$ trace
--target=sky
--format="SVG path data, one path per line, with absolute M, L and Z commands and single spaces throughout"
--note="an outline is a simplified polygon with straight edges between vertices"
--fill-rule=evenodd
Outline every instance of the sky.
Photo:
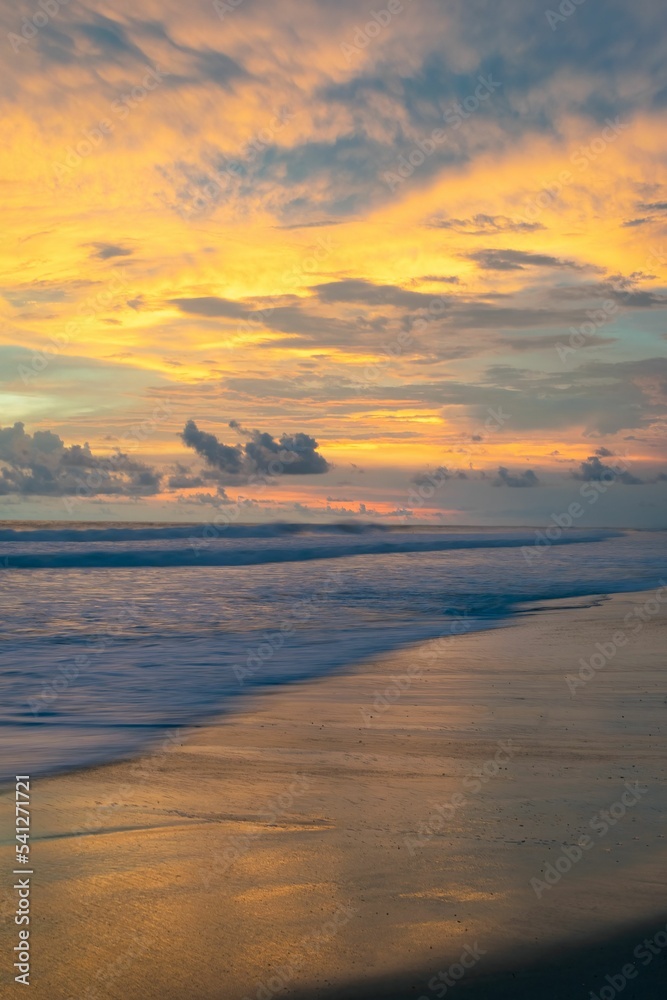
M 233 0 L 76 2 L 2 0 L 0 19 L 4 140 L 0 153 L 3 212 L 0 291 L 0 518 L 71 520 L 207 520 L 230 508 L 247 521 L 354 519 L 421 524 L 548 524 L 577 504 L 576 524 L 664 527 L 667 492 L 667 211 L 665 9 L 660 0 L 563 0 L 549 8 L 537 0 L 354 0 Z

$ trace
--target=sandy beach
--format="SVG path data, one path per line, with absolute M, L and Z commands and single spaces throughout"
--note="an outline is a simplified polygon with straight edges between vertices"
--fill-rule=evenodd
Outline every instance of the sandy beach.
M 365 662 L 352 671 L 266 691 L 244 702 L 241 713 L 171 733 L 143 758 L 33 781 L 32 996 L 40 1000 L 217 1000 L 368 997 L 574 998 L 663 996 L 667 950 L 658 944 L 667 924 L 667 786 L 663 761 L 666 705 L 664 678 L 665 613 L 653 592 L 617 596 L 586 607 L 584 601 L 551 602 L 499 628 L 428 643 Z M 2 891 L 3 964 L 14 943 L 14 893 Z M 12 830 L 13 789 L 2 791 L 2 830 Z M 3 836 L 3 870 L 11 872 L 13 848 Z

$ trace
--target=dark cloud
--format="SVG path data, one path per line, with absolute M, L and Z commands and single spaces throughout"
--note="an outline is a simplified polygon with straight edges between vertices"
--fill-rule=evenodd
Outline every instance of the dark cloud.
M 307 96 L 324 128 L 299 145 L 274 144 L 260 157 L 250 185 L 262 182 L 276 193 L 273 206 L 285 225 L 301 227 L 303 222 L 335 219 L 393 195 L 378 179 L 383 170 L 395 170 L 397 157 L 408 155 L 415 142 L 447 124 L 449 107 L 471 96 L 479 75 L 492 74 L 500 85 L 464 129 L 448 128 L 448 142 L 409 178 L 417 186 L 453 165 L 470 162 L 476 154 L 502 152 L 530 133 L 551 138 L 561 135 L 561 124 L 567 115 L 590 121 L 591 137 L 606 118 L 664 106 L 667 96 L 656 0 L 638 0 L 630 10 L 624 0 L 606 0 L 603 26 L 596 4 L 582 4 L 568 23 L 551 32 L 543 9 L 528 0 L 515 0 L 503 6 L 502 17 L 490 15 L 488 0 L 457 0 L 448 6 L 432 5 L 422 16 L 429 21 L 429 32 L 408 33 L 409 60 L 400 57 L 401 38 L 392 29 L 374 42 L 350 72 L 332 82 L 318 82 Z M 166 89 L 216 85 L 227 89 L 246 79 L 254 89 L 263 81 L 253 79 L 237 59 L 261 65 L 267 103 L 272 83 L 286 71 L 279 53 L 286 45 L 275 45 L 273 66 L 260 38 L 254 39 L 249 22 L 239 38 L 211 13 L 210 23 L 209 46 L 186 45 L 175 12 L 166 4 L 159 19 L 137 9 L 131 16 L 100 16 L 83 7 L 61 10 L 57 21 L 40 30 L 34 43 L 52 64 L 84 66 L 99 87 L 105 80 L 105 63 L 124 61 L 147 67 L 149 53 L 170 68 Z M 271 5 L 261 0 L 250 8 L 242 4 L 234 18 L 255 16 L 276 30 L 276 38 L 291 41 L 294 79 L 307 76 L 300 61 L 314 50 L 305 25 L 292 23 L 292 5 Z M 541 224 L 477 212 L 468 218 L 445 219 L 434 224 L 475 234 L 534 231 Z M 334 4 L 340 29 L 354 35 L 354 11 L 348 4 Z M 332 139 L 330 122 L 346 122 Z M 194 118 L 184 132 L 189 138 L 196 130 Z M 330 31 L 322 7 L 322 32 Z M 576 88 L 561 85 L 568 77 L 577 82 Z M 459 53 L 466 52 L 464 69 Z
M 460 284 L 460 277 L 456 276 L 425 275 L 419 278 L 420 281 L 425 282 L 436 282 L 450 284 Z
M 170 490 L 187 490 L 198 489 L 205 484 L 202 476 L 192 476 L 187 473 L 182 472 L 178 472 L 169 477 L 168 484 Z
M 133 250 L 119 245 L 101 242 L 95 242 L 88 245 L 95 250 L 90 256 L 94 258 L 104 260 L 112 258 L 133 255 Z
M 269 472 L 277 460 L 284 467 L 283 472 L 287 474 L 298 475 L 322 474 L 330 470 L 330 464 L 317 452 L 318 442 L 308 435 L 300 432 L 293 435 L 282 435 L 279 441 L 275 441 L 269 434 L 254 430 L 252 440 L 244 446 L 247 455 L 255 465 L 258 471 Z
M 427 293 L 393 284 L 379 284 L 355 277 L 311 285 L 312 297 L 284 296 L 279 301 L 258 298 L 236 301 L 216 296 L 170 299 L 182 312 L 212 319 L 220 318 L 235 319 L 250 328 L 250 324 L 258 324 L 271 331 L 286 334 L 284 339 L 270 341 L 272 348 L 302 346 L 358 350 L 360 345 L 371 348 L 386 344 L 391 333 L 395 342 L 402 331 L 411 330 L 416 319 L 423 316 L 433 325 L 433 333 L 411 341 L 411 353 L 424 356 L 425 362 L 482 353 L 490 345 L 481 340 L 461 339 L 459 333 L 463 329 L 502 331 L 521 330 L 537 331 L 556 327 L 563 330 L 590 322 L 590 308 L 597 298 L 611 298 L 629 308 L 657 308 L 665 304 L 662 296 L 634 289 L 632 281 L 587 283 L 545 290 L 527 300 L 523 293 L 489 295 L 483 300 L 454 295 L 448 291 Z M 491 265 L 523 270 L 519 260 L 540 266 L 559 259 L 536 254 L 521 254 L 517 251 L 502 251 L 503 261 L 490 260 Z M 564 332 L 549 339 L 524 340 L 516 338 L 503 341 L 514 351 L 542 350 L 567 343 L 568 333 Z M 614 343 L 616 338 L 595 333 L 587 337 L 585 347 L 592 348 Z M 456 276 L 426 275 L 420 279 L 456 285 Z M 340 305 L 351 307 L 345 314 L 335 308 Z M 561 261 L 561 267 L 570 267 L 569 261 Z M 451 342 L 444 337 L 449 331 Z
M 441 383 L 436 392 L 434 384 L 413 394 L 413 398 L 433 399 L 439 396 L 442 406 L 461 406 L 482 424 L 489 414 L 488 408 L 501 407 L 513 429 L 549 429 L 577 427 L 603 435 L 646 428 L 667 419 L 667 358 L 654 357 L 637 361 L 615 362 L 588 361 L 569 373 L 566 379 L 559 373 L 538 373 L 530 369 L 499 365 L 488 368 L 480 384 L 447 380 Z
M 127 74 L 127 84 L 131 83 L 132 75 L 138 75 L 155 66 L 161 74 L 166 89 L 174 90 L 196 86 L 217 86 L 227 90 L 238 80 L 249 76 L 244 67 L 225 52 L 203 45 L 199 48 L 175 41 L 163 23 L 142 21 L 137 18 L 128 23 L 87 10 L 82 17 L 75 15 L 72 10 L 69 18 L 59 20 L 58 24 L 49 24 L 40 30 L 35 42 L 43 61 L 56 67 L 76 65 L 88 70 L 96 85 L 111 97 L 117 94 L 117 87 L 106 80 L 104 70 L 108 65 L 122 66 Z M 166 67 L 178 63 L 180 72 L 173 72 Z M 157 63 L 149 56 L 148 52 L 157 54 Z
M 186 446 L 191 448 L 204 458 L 210 465 L 232 475 L 240 475 L 243 470 L 243 452 L 239 445 L 229 446 L 219 442 L 215 435 L 199 430 L 194 420 L 187 422 L 181 437 Z
M 244 303 L 215 296 L 204 296 L 206 297 L 176 298 L 168 301 L 175 305 L 183 312 L 189 314 L 211 317 L 244 318 L 249 314 L 249 308 Z
M 91 15 L 93 19 L 91 23 L 78 23 L 75 27 L 77 34 L 92 43 L 98 54 L 102 54 L 108 58 L 117 58 L 121 56 L 128 56 L 139 60 L 148 61 L 142 51 L 129 37 L 124 27 L 118 22 L 105 16 L 93 13 Z
M 469 253 L 468 258 L 476 261 L 482 269 L 506 271 L 511 270 L 525 270 L 528 266 L 575 269 L 580 269 L 580 265 L 572 261 L 561 259 L 553 256 L 510 249 L 485 249 Z
M 559 301 L 579 301 L 599 299 L 611 299 L 627 308 L 663 308 L 667 303 L 667 297 L 650 291 L 641 290 L 636 286 L 639 281 L 652 279 L 656 276 L 642 272 L 634 272 L 630 275 L 615 274 L 610 276 L 607 280 L 593 283 L 589 282 L 583 282 L 554 288 L 550 292 L 551 297 Z
M 289 335 L 282 340 L 272 340 L 274 347 L 286 346 L 295 347 L 295 337 L 298 336 L 300 346 L 309 344 L 315 347 L 331 346 L 352 347 L 359 344 L 360 337 L 367 333 L 382 330 L 386 321 L 384 317 L 376 318 L 372 320 L 359 315 L 348 321 L 310 312 L 297 302 L 293 305 L 271 307 L 247 315 L 246 323 L 259 323 L 269 329 Z
M 243 445 L 230 446 L 221 442 L 212 434 L 200 431 L 195 422 L 191 419 L 186 425 L 182 437 L 185 444 L 195 450 L 213 467 L 230 476 L 276 475 L 313 475 L 327 473 L 332 467 L 318 451 L 318 442 L 310 436 L 300 432 L 291 435 L 283 434 L 277 441 L 268 433 L 257 430 L 250 432 L 251 439 Z M 234 428 L 246 434 L 236 421 L 231 421 Z
M 419 45 L 410 45 L 410 70 L 401 57 L 400 41 L 392 31 L 371 45 L 351 70 L 351 76 L 319 87 L 316 96 L 335 121 L 341 107 L 346 123 L 344 134 L 326 144 L 313 139 L 294 148 L 274 150 L 266 165 L 276 186 L 282 186 L 288 199 L 294 186 L 309 181 L 318 218 L 331 208 L 340 214 L 392 195 L 376 180 L 383 170 L 396 170 L 397 157 L 407 155 L 416 142 L 447 123 L 447 109 L 472 94 L 479 74 L 490 73 L 503 86 L 477 110 L 465 129 L 448 128 L 448 141 L 408 178 L 413 187 L 424 184 L 435 174 L 473 158 L 475 154 L 514 146 L 528 133 L 561 138 L 561 123 L 568 114 L 589 121 L 591 138 L 608 116 L 624 115 L 626 121 L 633 111 L 665 101 L 665 74 L 661 59 L 655 0 L 640 0 L 638 9 L 628 9 L 621 0 L 607 0 L 604 26 L 600 24 L 599 10 L 594 3 L 577 7 L 574 19 L 551 32 L 543 9 L 528 0 L 515 0 L 503 5 L 501 17 L 490 16 L 488 0 L 457 0 L 441 10 L 438 4 L 428 7 L 429 35 L 424 34 Z M 489 224 L 481 214 L 477 232 L 527 231 L 520 221 L 491 216 Z M 301 220 L 309 199 L 300 194 L 284 208 Z M 640 52 L 642 85 L 633 90 L 627 84 L 636 74 Z M 569 76 L 578 82 L 577 88 L 562 87 L 562 81 Z M 467 52 L 466 67 L 459 69 L 461 51 Z M 563 31 L 569 36 L 567 45 L 562 44 Z M 397 48 L 391 48 L 389 35 L 394 37 Z
M 505 216 L 492 216 L 480 213 L 468 218 L 433 219 L 430 224 L 431 227 L 449 229 L 462 234 L 478 236 L 489 235 L 506 232 L 526 233 L 545 229 L 544 225 L 538 222 L 528 222 L 520 220 L 511 219 Z
M 426 485 L 437 487 L 443 483 L 453 479 L 464 480 L 468 478 L 467 474 L 461 470 L 452 470 L 447 467 L 440 466 L 435 470 L 418 473 L 410 480 L 413 484 L 421 486 Z
M 616 289 L 611 291 L 611 297 L 626 307 L 641 308 L 663 308 L 667 303 L 667 297 L 648 291 L 620 291 Z
M 321 228 L 342 225 L 344 220 L 315 220 L 308 222 L 299 222 L 288 224 L 279 225 L 272 228 L 280 230 L 294 230 L 312 228 Z
M 503 338 L 502 343 L 517 352 L 527 352 L 545 350 L 553 350 L 566 347 L 568 342 L 568 338 L 561 335 L 556 334 L 528 337 L 511 337 Z M 586 335 L 585 342 L 582 347 L 586 349 L 598 348 L 616 343 L 618 338 L 610 337 L 604 337 L 597 334 Z
M 534 471 L 529 468 L 522 473 L 512 473 L 505 467 L 499 466 L 497 477 L 492 484 L 497 487 L 505 486 L 515 488 L 528 488 L 535 487 L 540 485 L 540 481 Z
M 667 358 L 656 356 L 635 361 L 614 361 L 588 360 L 586 355 L 572 371 L 541 372 L 529 367 L 498 365 L 489 367 L 471 380 L 458 380 L 450 373 L 423 371 L 423 378 L 416 381 L 398 380 L 392 384 L 364 384 L 362 402 L 378 401 L 383 408 L 409 406 L 438 408 L 447 422 L 458 420 L 460 412 L 475 423 L 472 432 L 482 427 L 492 411 L 508 415 L 507 424 L 513 431 L 564 431 L 571 428 L 599 435 L 642 432 L 651 427 L 658 429 L 667 419 Z M 250 399 L 262 399 L 273 421 L 288 406 L 298 406 L 301 413 L 308 413 L 305 404 L 312 402 L 347 413 L 357 412 L 360 403 L 359 382 L 340 376 L 286 382 L 269 374 L 265 377 L 233 376 L 225 378 L 223 386 L 226 397 L 245 407 Z
M 229 421 L 228 426 L 232 429 L 238 431 L 236 432 L 242 435 L 242 436 L 251 438 L 253 435 L 252 431 L 243 427 L 238 420 L 233 419 Z
M 620 465 L 609 466 L 602 463 L 599 456 L 602 452 L 605 456 L 611 454 L 605 449 L 598 449 L 598 453 L 588 458 L 580 464 L 579 470 L 572 473 L 573 478 L 587 482 L 611 482 L 618 481 L 626 485 L 642 485 L 644 481 L 629 472 Z
M 234 80 L 247 75 L 246 71 L 238 63 L 223 52 L 208 49 L 201 51 L 180 46 L 181 51 L 186 51 L 192 56 L 200 78 L 201 82 L 212 83 L 216 84 L 226 90 Z M 183 82 L 188 82 L 186 77 Z
M 500 329 L 528 329 L 533 330 L 541 328 L 558 327 L 566 330 L 570 326 L 578 326 L 591 320 L 588 312 L 582 308 L 568 310 L 556 308 L 536 308 L 523 304 L 518 299 L 515 305 L 497 305 L 488 302 L 471 300 L 460 300 L 452 305 L 451 322 L 454 328 L 489 329 L 496 331 Z M 558 342 L 567 342 L 569 333 L 558 336 Z
M 92 453 L 88 444 L 67 446 L 58 435 L 50 431 L 36 431 L 33 435 L 27 434 L 23 423 L 17 423 L 12 427 L 0 428 L 0 494 L 59 496 L 75 495 L 84 499 L 98 495 L 147 496 L 159 492 L 161 477 L 150 465 L 132 459 L 119 450 L 108 457 L 98 457 Z
M 315 285 L 310 288 L 321 301 L 331 303 L 343 302 L 348 303 L 361 303 L 372 306 L 387 305 L 405 308 L 428 308 L 434 301 L 434 295 L 408 290 L 396 285 L 389 285 L 377 284 L 361 279 L 344 279 L 344 280 Z

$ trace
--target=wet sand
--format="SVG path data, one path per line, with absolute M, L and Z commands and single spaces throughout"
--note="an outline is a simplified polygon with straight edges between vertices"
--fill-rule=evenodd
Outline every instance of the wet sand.
M 435 998 L 460 995 L 475 1000 L 613 997 L 662 998 L 667 980 L 667 949 L 651 941 L 667 927 L 667 782 L 664 777 L 666 604 L 648 611 L 649 593 L 618 596 L 586 608 L 582 602 L 553 602 L 505 627 L 400 651 L 321 680 L 269 689 L 245 703 L 245 712 L 174 734 L 142 758 L 33 782 L 31 994 L 37 1000 L 225 1000 L 294 998 Z M 12 896 L 3 891 L 2 960 L 5 971 L 14 941 Z M 596 651 L 596 642 L 612 653 L 586 683 L 566 683 Z M 3 871 L 15 867 L 7 835 L 14 792 L 2 794 Z

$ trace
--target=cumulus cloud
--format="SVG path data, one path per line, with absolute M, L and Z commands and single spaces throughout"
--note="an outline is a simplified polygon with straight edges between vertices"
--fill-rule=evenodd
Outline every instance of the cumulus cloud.
M 168 480 L 168 485 L 170 489 L 175 490 L 199 488 L 205 485 L 205 478 L 199 474 L 193 474 L 191 469 L 187 466 L 177 463 L 173 471 Z
M 318 442 L 306 433 L 284 434 L 277 440 L 267 433 L 256 430 L 246 432 L 237 421 L 231 421 L 229 426 L 251 438 L 245 444 L 232 446 L 221 443 L 215 435 L 201 431 L 194 421 L 189 420 L 181 436 L 185 444 L 192 448 L 206 460 L 209 465 L 230 476 L 264 474 L 273 475 L 313 475 L 327 473 L 332 467 L 318 451 Z
M 580 464 L 579 470 L 572 473 L 574 479 L 589 482 L 607 482 L 618 481 L 626 485 L 642 485 L 645 481 L 630 473 L 620 465 L 609 466 L 601 462 L 599 455 L 607 456 L 611 454 L 607 449 L 601 447 L 595 455 L 590 456 Z
M 236 420 L 232 418 L 229 422 L 228 426 L 232 429 L 237 431 L 241 435 L 247 437 L 252 437 L 253 432 L 245 428 Z
M 540 481 L 534 471 L 529 468 L 522 473 L 512 473 L 505 467 L 499 466 L 497 477 L 492 484 L 497 487 L 505 486 L 515 488 L 530 488 L 540 485 Z
M 243 451 L 239 445 L 231 446 L 221 443 L 215 435 L 200 430 L 194 420 L 190 420 L 186 424 L 181 436 L 186 446 L 192 448 L 212 466 L 232 475 L 237 475 L 243 473 Z
M 135 497 L 153 495 L 160 491 L 161 475 L 150 466 L 118 451 L 107 457 L 95 456 L 87 443 L 67 446 L 58 435 L 50 431 L 37 431 L 32 435 L 26 433 L 24 423 L 18 422 L 12 427 L 0 428 L 0 495 L 17 494 L 25 495 L 66 496 L 75 495 L 87 497 L 102 495 L 129 496 Z

